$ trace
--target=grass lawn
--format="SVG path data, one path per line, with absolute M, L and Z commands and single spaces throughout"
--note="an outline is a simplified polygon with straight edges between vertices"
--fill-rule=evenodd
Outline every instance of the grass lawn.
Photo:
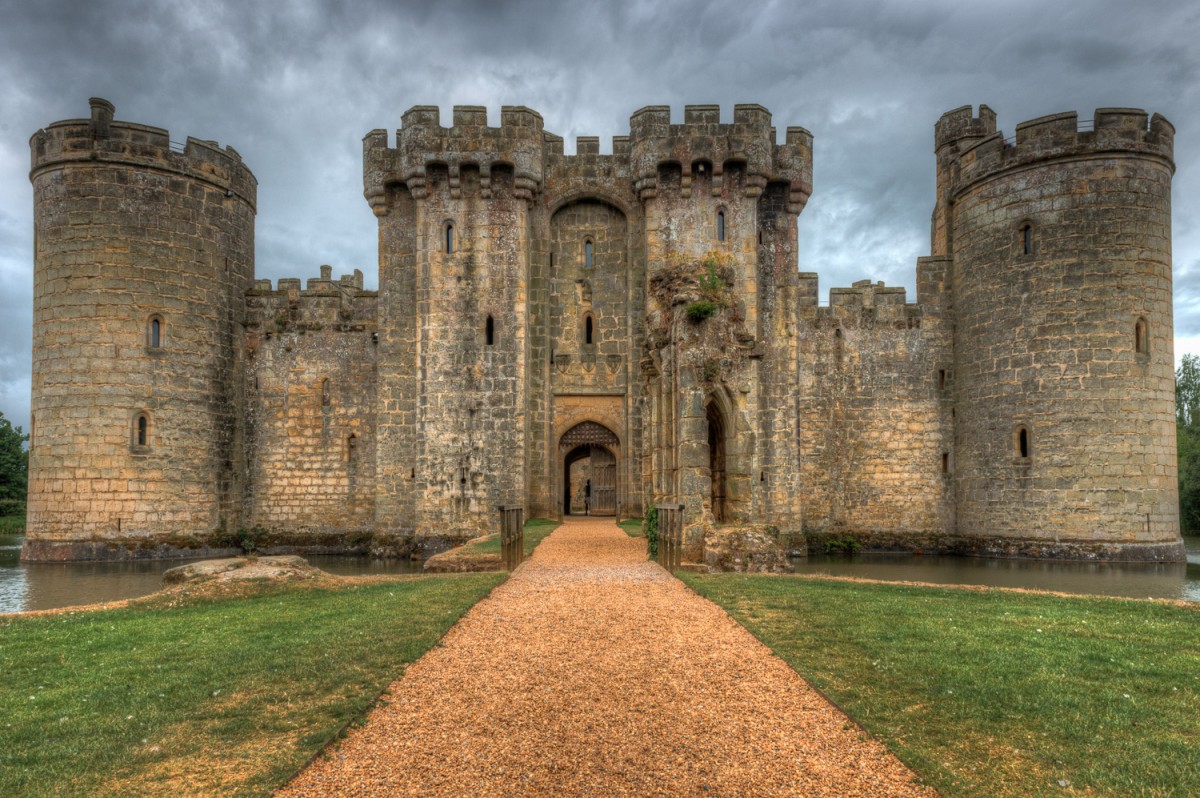
M 637 538 L 644 537 L 643 527 L 644 519 L 640 518 L 634 518 L 619 522 L 618 526 L 630 537 Z
M 261 594 L 237 599 L 172 599 L 158 597 L 128 608 L 33 617 L 0 617 L 0 796 L 266 796 L 348 721 L 360 717 L 376 695 L 503 578 L 499 573 L 411 578 L 339 589 L 265 588 Z
M 696 575 L 679 574 L 691 587 L 720 605 L 896 753 L 945 796 L 1200 796 L 1200 609 L 1139 601 L 857 583 L 805 578 L 749 575 Z
M 559 526 L 559 522 L 547 519 L 534 518 L 525 522 L 524 529 L 524 549 L 525 557 L 528 558 L 539 543 Z M 476 554 L 501 554 L 500 537 L 497 533 L 475 543 L 469 543 L 464 546 L 464 551 Z

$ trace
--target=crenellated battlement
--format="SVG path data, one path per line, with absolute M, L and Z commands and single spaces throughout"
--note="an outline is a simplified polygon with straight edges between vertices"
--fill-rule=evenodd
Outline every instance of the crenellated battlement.
M 501 109 L 501 127 L 487 127 L 487 109 L 480 106 L 453 106 L 451 128 L 440 127 L 440 108 L 434 106 L 415 106 L 402 114 L 402 127 L 398 130 L 394 147 L 389 147 L 387 131 L 372 130 L 364 139 L 364 194 L 377 214 L 386 213 L 386 189 L 391 184 L 404 184 L 415 197 L 425 196 L 429 169 L 435 165 L 447 168 L 451 187 L 456 188 L 460 171 L 465 167 L 478 168 L 483 197 L 492 196 L 491 174 L 494 169 L 512 170 L 513 176 L 513 195 L 530 201 L 541 190 L 543 175 L 543 119 L 537 112 L 522 106 L 506 106 Z
M 1004 171 L 1042 161 L 1096 154 L 1121 152 L 1163 159 L 1174 170 L 1173 152 L 1174 128 L 1166 118 L 1158 114 L 1151 116 L 1142 109 L 1118 108 L 1100 108 L 1095 111 L 1092 120 L 1080 123 L 1076 112 L 1066 112 L 1042 117 L 1017 124 L 1015 136 L 1007 138 L 995 128 L 993 113 L 988 109 L 992 121 L 974 120 L 967 127 L 959 124 L 961 109 L 943 116 L 935 130 L 939 145 L 954 130 L 961 131 L 957 138 L 975 137 L 979 139 L 968 144 L 957 157 L 959 169 L 955 189 L 960 191 L 970 184 Z
M 250 329 L 259 328 L 267 335 L 294 329 L 307 330 L 331 329 L 341 331 L 374 330 L 378 291 L 363 289 L 363 272 L 357 269 L 351 274 L 334 279 L 331 266 L 321 265 L 320 276 L 303 280 L 299 278 L 280 278 L 274 289 L 269 279 L 256 280 L 252 289 L 246 293 L 247 324 Z
M 978 116 L 974 116 L 972 106 L 967 105 L 944 113 L 935 124 L 935 149 L 939 150 L 946 145 L 965 139 L 981 139 L 996 133 L 997 116 L 995 112 L 986 105 L 981 105 Z
M 222 148 L 216 142 L 188 137 L 183 145 L 171 141 L 168 130 L 151 126 L 114 120 L 115 106 L 102 98 L 91 98 L 91 119 L 62 120 L 36 132 L 30 139 L 31 157 L 31 180 L 41 171 L 74 162 L 118 163 L 139 168 L 148 168 L 177 173 L 207 182 L 230 197 L 237 196 L 254 207 L 256 201 L 257 181 L 236 150 L 228 146 Z
M 734 105 L 732 124 L 721 123 L 719 105 L 685 105 L 683 124 L 672 124 L 669 106 L 650 106 L 640 109 L 631 116 L 631 167 L 639 197 L 649 199 L 659 192 L 659 170 L 664 167 L 679 166 L 687 175 L 696 164 L 711 164 L 714 194 L 723 191 L 723 176 L 728 166 L 745 169 L 744 191 L 748 197 L 758 197 L 770 182 L 789 183 L 789 212 L 799 213 L 810 195 L 812 187 L 812 135 L 804 128 L 788 127 L 783 144 L 776 144 L 777 133 L 771 122 L 771 112 L 758 104 Z

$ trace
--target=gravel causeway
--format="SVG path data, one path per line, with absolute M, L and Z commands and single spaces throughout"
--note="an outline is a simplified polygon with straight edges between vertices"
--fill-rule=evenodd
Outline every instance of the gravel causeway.
M 871 739 L 717 606 L 693 593 L 645 557 L 645 541 L 627 537 L 611 519 L 568 519 L 508 580 L 475 607 L 430 651 L 395 681 L 364 723 L 277 793 L 281 796 L 723 796 L 937 796 L 879 743 Z

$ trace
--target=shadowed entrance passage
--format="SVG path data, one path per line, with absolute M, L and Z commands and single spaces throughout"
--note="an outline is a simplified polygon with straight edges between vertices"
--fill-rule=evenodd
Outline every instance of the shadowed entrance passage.
M 563 515 L 584 515 L 611 516 L 617 514 L 617 454 L 619 442 L 615 434 L 605 427 L 595 422 L 582 422 L 564 433 L 560 441 L 560 451 L 565 453 L 563 457 Z
M 532 558 L 461 620 L 441 642 L 393 683 L 369 720 L 277 794 L 283 796 L 780 796 L 936 796 L 879 743 L 872 740 L 724 612 L 645 559 L 644 540 L 628 538 L 610 519 L 570 518 L 537 548 Z

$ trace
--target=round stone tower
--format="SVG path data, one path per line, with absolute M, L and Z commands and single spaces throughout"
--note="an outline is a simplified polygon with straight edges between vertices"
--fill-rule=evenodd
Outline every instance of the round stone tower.
M 167 130 L 113 120 L 114 106 L 103 99 L 91 99 L 91 119 L 58 121 L 31 138 L 35 230 L 33 362 L 27 542 L 22 555 L 25 560 L 99 559 L 200 554 L 238 524 L 241 494 L 241 372 L 239 352 L 245 292 L 252 285 L 256 180 L 234 150 L 191 138 L 182 146 L 170 142 Z
M 986 108 L 973 120 L 970 107 L 946 114 L 938 123 L 939 182 L 947 185 L 941 243 L 953 257 L 953 300 L 956 322 L 953 383 L 957 528 L 967 550 L 978 553 L 1129 560 L 1183 560 L 1178 524 L 1174 411 L 1170 204 L 1174 130 L 1165 118 L 1134 109 L 1097 109 L 1093 121 L 1080 125 L 1073 111 L 1020 124 L 1012 141 L 995 132 L 995 116 Z

